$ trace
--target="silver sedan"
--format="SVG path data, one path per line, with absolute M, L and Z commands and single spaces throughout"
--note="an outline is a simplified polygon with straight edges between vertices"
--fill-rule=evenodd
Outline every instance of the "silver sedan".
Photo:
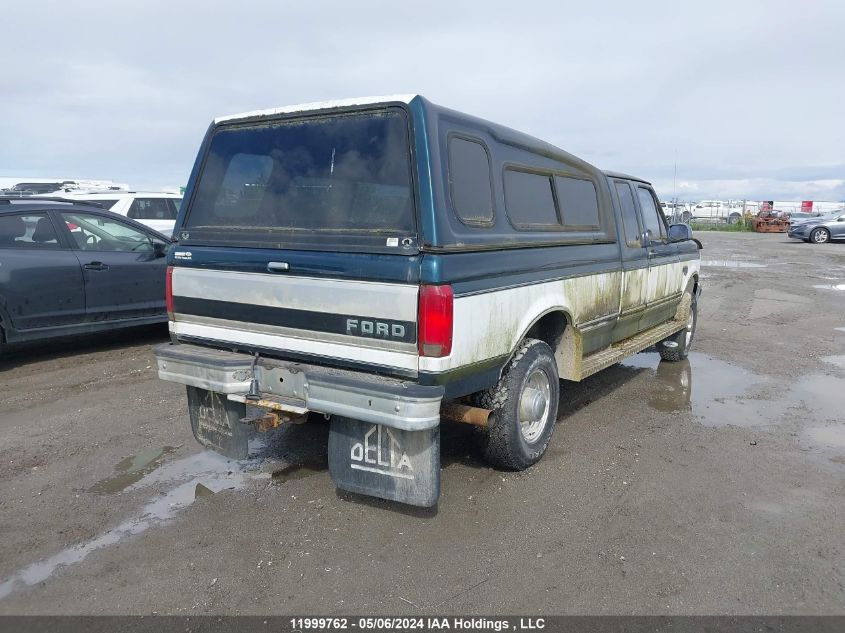
M 845 210 L 840 210 L 835 212 L 804 220 L 796 220 L 790 223 L 788 234 L 789 238 L 800 239 L 812 243 L 820 244 L 829 242 L 833 240 L 845 240 Z

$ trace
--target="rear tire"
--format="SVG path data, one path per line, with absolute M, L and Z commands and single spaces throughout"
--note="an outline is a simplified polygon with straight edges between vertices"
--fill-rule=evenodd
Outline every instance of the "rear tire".
M 486 460 L 497 467 L 513 470 L 523 470 L 539 461 L 546 450 L 556 421 L 560 392 L 560 384 L 553 352 L 547 343 L 537 339 L 526 339 L 519 347 L 503 373 L 496 386 L 477 394 L 475 399 L 478 405 L 492 410 L 487 427 L 481 431 L 481 449 Z
M 818 228 L 813 230 L 810 234 L 809 239 L 810 243 L 821 244 L 826 243 L 830 241 L 830 233 L 827 229 L 823 228 Z
M 677 362 L 687 358 L 693 342 L 697 324 L 697 298 L 693 291 L 691 295 L 690 312 L 686 327 L 675 334 L 665 339 L 657 344 L 657 349 L 662 360 L 673 362 Z M 672 347 L 668 347 L 663 344 L 666 342 L 675 343 L 676 345 Z

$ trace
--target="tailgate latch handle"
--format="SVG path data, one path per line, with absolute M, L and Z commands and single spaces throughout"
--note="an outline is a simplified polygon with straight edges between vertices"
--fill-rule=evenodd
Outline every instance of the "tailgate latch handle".
M 291 268 L 287 262 L 272 262 L 272 261 L 267 264 L 267 270 L 271 272 L 287 271 Z

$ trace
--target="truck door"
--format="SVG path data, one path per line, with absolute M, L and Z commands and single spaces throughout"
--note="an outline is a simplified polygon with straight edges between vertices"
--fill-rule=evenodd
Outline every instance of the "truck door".
M 637 184 L 636 188 L 648 258 L 648 280 L 645 299 L 646 306 L 639 325 L 640 330 L 645 330 L 672 318 L 675 314 L 682 292 L 683 277 L 676 245 L 668 242 L 668 227 L 651 188 L 643 184 Z
M 614 330 L 613 338 L 614 342 L 633 336 L 638 332 L 639 322 L 646 306 L 646 289 L 648 281 L 649 263 L 643 238 L 643 230 L 636 206 L 631 185 L 627 180 L 613 180 L 612 195 L 616 198 L 615 203 L 621 212 L 621 230 L 617 231 L 620 240 L 623 275 L 622 291 L 620 305 L 620 315 Z

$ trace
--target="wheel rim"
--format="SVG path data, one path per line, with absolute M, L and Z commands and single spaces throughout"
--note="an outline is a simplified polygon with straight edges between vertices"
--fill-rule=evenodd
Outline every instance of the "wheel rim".
M 823 243 L 827 242 L 827 232 L 823 230 L 818 230 L 814 233 L 813 238 L 816 243 Z
M 551 385 L 548 375 L 542 369 L 535 369 L 527 379 L 523 388 L 519 403 L 519 426 L 523 439 L 528 443 L 533 443 L 541 436 L 548 423 L 548 419 L 551 407 L 550 397 L 551 393 Z

